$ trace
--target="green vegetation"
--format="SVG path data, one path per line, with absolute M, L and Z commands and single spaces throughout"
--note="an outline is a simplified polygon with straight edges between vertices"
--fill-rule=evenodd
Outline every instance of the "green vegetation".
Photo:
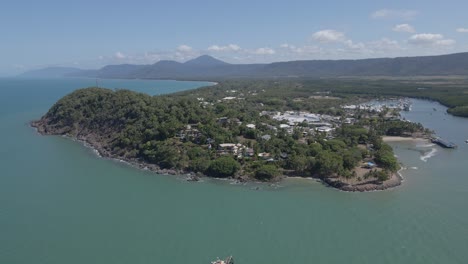
M 221 178 L 232 177 L 239 170 L 240 166 L 238 162 L 231 157 L 225 157 L 227 156 L 223 157 L 220 157 L 212 161 L 207 170 L 207 173 L 209 176 Z
M 385 81 L 357 82 L 353 80 L 334 81 L 328 80 L 311 81 L 227 81 L 216 86 L 163 96 L 151 96 L 126 90 L 114 90 L 95 88 L 80 89 L 60 99 L 36 125 L 49 134 L 64 134 L 84 139 L 108 152 L 110 156 L 153 164 L 164 169 L 175 169 L 181 172 L 197 172 L 213 177 L 253 178 L 263 181 L 273 181 L 284 175 L 310 177 L 350 179 L 358 177 L 355 170 L 368 162 L 375 162 L 379 168 L 365 177 L 383 181 L 398 170 L 399 166 L 391 147 L 381 141 L 381 135 L 400 135 L 404 136 L 429 133 L 421 125 L 398 120 L 392 111 L 377 113 L 360 110 L 351 111 L 343 109 L 342 105 L 362 102 L 385 96 L 404 95 L 404 88 L 384 89 L 390 85 Z M 286 111 L 304 111 L 320 115 L 322 122 L 330 129 L 320 132 L 315 124 L 303 121 L 288 127 L 287 122 L 272 117 Z
M 217 86 L 179 93 L 186 95 L 214 97 L 232 96 L 228 91 L 232 89 L 243 92 L 247 97 L 248 91 L 266 91 L 261 93 L 261 98 L 255 98 L 256 102 L 263 104 L 265 108 L 280 111 L 288 109 L 307 111 L 320 111 L 333 114 L 341 114 L 343 110 L 334 108 L 339 104 L 344 104 L 350 101 L 366 101 L 377 98 L 400 97 L 408 97 L 438 101 L 449 108 L 448 112 L 455 115 L 468 117 L 467 111 L 468 103 L 468 79 L 460 77 L 406 78 L 376 78 L 321 79 L 307 80 L 292 80 L 270 81 L 266 80 L 246 81 L 224 81 Z M 319 99 L 326 96 L 333 99 Z M 315 100 L 309 96 L 315 96 Z M 249 100 L 254 98 L 245 98 Z
M 275 165 L 268 164 L 264 165 L 266 164 L 259 166 L 260 167 L 256 169 L 255 174 L 255 178 L 259 180 L 272 180 L 279 176 L 280 175 L 280 171 L 278 169 Z
M 453 108 L 448 109 L 448 113 L 449 113 L 456 116 L 468 117 L 468 105 L 464 105 L 462 106 L 457 106 Z
M 400 168 L 395 157 L 392 149 L 388 144 L 381 142 L 378 143 L 374 144 L 375 151 L 374 154 L 376 162 L 381 165 L 384 170 L 391 171 L 396 171 Z

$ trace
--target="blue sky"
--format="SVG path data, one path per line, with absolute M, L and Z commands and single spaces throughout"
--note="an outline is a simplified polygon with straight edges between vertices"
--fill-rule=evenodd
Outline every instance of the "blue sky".
M 96 68 L 109 64 L 133 63 L 138 64 L 154 63 L 162 59 L 184 61 L 203 54 L 208 54 L 232 63 L 268 62 L 305 59 L 348 59 L 442 54 L 468 51 L 468 1 L 387 1 L 313 1 L 309 0 L 267 1 L 238 0 L 234 1 L 155 1 L 145 0 L 123 1 L 55 1 L 45 0 L 39 1 L 3 0 L 0 10 L 0 76 L 16 74 L 26 70 L 52 66 L 71 66 L 83 68 Z

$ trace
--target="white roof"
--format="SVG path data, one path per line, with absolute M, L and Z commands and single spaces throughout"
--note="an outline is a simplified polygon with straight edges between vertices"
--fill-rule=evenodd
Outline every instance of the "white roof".
M 225 148 L 223 147 L 234 147 L 237 145 L 233 143 L 223 143 L 218 146 Z
M 318 130 L 316 131 L 325 132 L 329 132 L 333 130 L 333 128 L 324 126 L 316 128 Z

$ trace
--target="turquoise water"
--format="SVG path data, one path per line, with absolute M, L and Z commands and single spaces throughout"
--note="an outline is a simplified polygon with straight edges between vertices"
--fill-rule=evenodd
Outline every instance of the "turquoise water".
M 465 263 L 468 258 L 468 162 L 468 148 L 463 141 L 468 138 L 468 120 L 445 115 L 443 106 L 425 101 L 414 101 L 413 111 L 406 114 L 407 119 L 420 122 L 459 145 L 457 150 L 447 150 L 427 144 L 393 143 L 396 153 L 408 169 L 402 172 L 405 178 L 403 186 L 389 191 L 364 193 L 347 193 L 328 188 L 314 181 L 293 179 L 283 182 L 280 188 L 264 186 L 257 192 L 251 185 L 239 186 L 223 181 L 209 180 L 199 183 L 185 182 L 182 177 L 158 175 L 135 169 L 115 161 L 97 158 L 92 151 L 73 141 L 60 137 L 38 135 L 27 124 L 31 119 L 40 118 L 57 99 L 74 89 L 94 85 L 93 79 L 42 80 L 0 79 L 0 263 L 207 263 L 217 257 L 234 256 L 237 263 Z M 112 88 L 127 88 L 154 94 L 159 94 L 193 88 L 208 84 L 191 82 L 101 80 L 100 85 Z

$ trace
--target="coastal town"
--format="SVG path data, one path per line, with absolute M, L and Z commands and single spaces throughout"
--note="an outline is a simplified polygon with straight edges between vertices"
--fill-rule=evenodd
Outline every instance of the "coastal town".
M 217 118 L 217 123 L 225 127 L 230 127 L 233 125 L 242 126 L 250 132 L 259 140 L 264 141 L 270 140 L 273 136 L 277 136 L 279 131 L 292 135 L 296 135 L 304 144 L 306 138 L 311 138 L 318 136 L 330 139 L 334 139 L 334 131 L 344 125 L 352 125 L 356 123 L 356 116 L 370 118 L 378 118 L 384 113 L 384 120 L 400 120 L 400 111 L 411 111 L 411 103 L 408 99 L 392 98 L 383 101 L 374 101 L 357 104 L 349 104 L 340 106 L 344 111 L 344 115 L 334 115 L 315 113 L 304 111 L 259 111 L 258 116 L 264 117 L 261 122 L 244 123 L 238 118 L 221 117 Z M 272 162 L 276 160 L 272 154 L 267 152 L 255 153 L 254 149 L 244 144 L 247 140 L 244 138 L 237 138 L 239 142 L 216 142 L 210 138 L 206 138 L 206 145 L 209 150 L 216 146 L 217 155 L 231 155 L 239 159 L 256 157 Z M 198 128 L 198 124 L 188 124 L 186 128 L 179 131 L 175 136 L 182 141 L 190 141 L 201 143 L 200 140 L 204 137 Z M 234 100 L 244 100 L 244 94 L 240 93 L 241 97 L 229 96 L 215 102 L 208 102 L 203 98 L 197 98 L 202 106 L 214 106 L 217 104 L 232 104 Z M 281 153 L 276 158 L 287 158 L 287 153 Z M 254 91 L 249 93 L 256 96 L 258 91 Z M 236 93 L 236 90 L 229 90 L 228 93 Z M 322 96 L 315 96 L 315 99 L 323 99 Z M 340 99 L 326 96 L 326 98 Z
M 130 161 L 160 173 L 189 174 L 188 180 L 196 181 L 201 177 L 229 178 L 240 182 L 255 181 L 276 182 L 285 177 L 310 177 L 319 179 L 330 186 L 349 191 L 362 191 L 386 189 L 399 185 L 401 180 L 397 173 L 400 166 L 393 153 L 392 148 L 382 140 L 382 136 L 423 137 L 429 139 L 431 133 L 419 125 L 400 118 L 400 112 L 411 110 L 410 100 L 400 97 L 360 97 L 320 90 L 303 92 L 304 84 L 295 84 L 250 82 L 245 85 L 227 82 L 193 92 L 176 94 L 165 97 L 152 97 L 127 91 L 113 91 L 97 88 L 82 89 L 58 102 L 43 119 L 32 124 L 41 132 L 50 134 L 65 133 L 71 137 L 76 137 L 97 148 L 101 155 Z M 108 98 L 120 104 L 121 114 L 112 110 L 115 106 L 93 110 L 94 105 L 86 105 L 79 108 L 87 112 L 73 114 L 77 110 L 75 98 Z M 69 119 L 55 117 L 56 113 L 72 113 Z M 76 116 L 85 116 L 89 113 L 100 113 L 77 121 Z M 79 131 L 69 124 L 79 122 L 83 128 Z M 126 101 L 132 100 L 131 109 Z M 99 131 L 112 131 L 104 135 Z

